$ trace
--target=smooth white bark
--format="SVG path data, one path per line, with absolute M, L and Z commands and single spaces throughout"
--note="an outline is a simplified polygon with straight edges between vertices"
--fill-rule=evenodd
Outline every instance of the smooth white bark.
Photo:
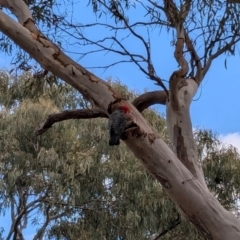
M 194 177 L 198 178 L 202 185 L 207 188 L 201 166 L 198 162 L 198 158 L 196 150 L 195 145 L 194 139 L 192 131 L 192 125 L 190 115 L 190 106 L 192 99 L 196 93 L 198 88 L 198 84 L 192 79 L 186 79 L 187 85 L 182 87 L 178 92 L 179 104 L 179 111 L 174 111 L 172 108 L 171 102 L 167 102 L 167 127 L 170 139 L 172 143 L 172 147 L 175 154 L 178 155 L 180 151 L 182 156 L 183 157 L 179 157 L 183 164 L 187 167 Z
M 52 72 L 64 81 L 72 86 L 80 92 L 89 100 L 108 114 L 109 104 L 117 99 L 121 100 L 120 104 L 128 104 L 131 108 L 131 112 L 128 117 L 139 127 L 129 132 L 128 138 L 125 142 L 139 160 L 140 159 L 148 171 L 160 182 L 174 202 L 184 213 L 185 217 L 189 220 L 205 235 L 206 239 L 222 240 L 231 239 L 240 239 L 240 223 L 233 214 L 225 210 L 205 186 L 203 176 L 199 170 L 196 178 L 192 175 L 192 170 L 197 169 L 195 161 L 197 156 L 188 148 L 189 161 L 192 161 L 193 169 L 189 169 L 177 158 L 175 154 L 166 144 L 131 103 L 121 99 L 117 93 L 101 79 L 92 74 L 61 52 L 59 48 L 43 36 L 41 34 L 31 33 L 28 29 L 34 29 L 30 27 L 27 29 L 18 23 L 13 20 L 0 10 L 0 30 L 10 38 L 18 45 L 27 52 L 44 68 Z M 195 93 L 197 87 L 190 83 L 187 89 L 187 96 L 183 91 L 181 102 L 190 104 L 192 97 Z M 180 124 L 179 117 L 174 117 L 169 107 L 168 111 L 170 128 L 176 123 Z M 185 132 L 184 127 L 187 123 L 181 126 L 186 139 L 189 138 L 191 141 L 192 136 L 188 136 L 187 127 Z M 12 0 L 19 6 L 24 3 L 20 0 Z M 182 120 L 187 121 L 181 114 Z M 24 13 L 24 11 L 18 11 L 18 13 Z M 25 19 L 22 15 L 19 19 Z M 16 9 L 12 9 L 13 14 Z

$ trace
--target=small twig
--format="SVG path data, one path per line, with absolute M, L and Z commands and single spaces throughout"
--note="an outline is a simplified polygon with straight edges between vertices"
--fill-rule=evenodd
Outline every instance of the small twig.
M 180 214 L 178 214 L 177 219 L 172 222 L 170 222 L 168 228 L 162 231 L 158 236 L 153 239 L 154 240 L 156 240 L 163 236 L 170 231 L 177 227 L 181 222 Z

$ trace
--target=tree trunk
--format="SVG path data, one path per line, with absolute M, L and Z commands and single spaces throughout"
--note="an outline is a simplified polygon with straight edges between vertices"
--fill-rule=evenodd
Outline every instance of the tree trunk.
M 84 97 L 108 115 L 116 107 L 123 104 L 128 105 L 131 110 L 127 117 L 133 122 L 136 127 L 128 130 L 125 142 L 129 148 L 145 167 L 161 184 L 168 194 L 184 215 L 186 219 L 193 223 L 203 234 L 207 239 L 222 240 L 235 240 L 240 239 L 240 223 L 234 215 L 223 208 L 218 201 L 209 191 L 206 186 L 201 168 L 197 163 L 197 156 L 194 144 L 189 109 L 192 98 L 197 90 L 197 85 L 193 80 L 189 80 L 187 86 L 182 87 L 179 91 L 179 97 L 180 109 L 176 111 L 172 109 L 171 102 L 167 103 L 167 120 L 169 132 L 173 145 L 173 152 L 133 105 L 129 102 L 125 100 L 117 93 L 105 82 L 91 73 L 68 57 L 54 44 L 49 41 L 36 27 L 33 22 L 32 17 L 25 4 L 22 0 L 0 0 L 0 4 L 13 12 L 20 22 L 19 24 L 0 10 L 0 30 L 24 50 L 45 69 L 50 71 L 83 94 Z

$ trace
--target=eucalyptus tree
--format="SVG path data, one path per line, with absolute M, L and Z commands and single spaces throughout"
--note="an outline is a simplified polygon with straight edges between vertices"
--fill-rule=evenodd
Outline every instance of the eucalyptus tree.
M 67 85 L 52 81 L 51 87 L 43 78 L 40 91 L 38 82 L 29 72 L 17 77 L 11 76 L 5 72 L 1 72 L 1 90 L 0 147 L 1 155 L 0 182 L 1 188 L 0 217 L 12 215 L 7 227 L 5 226 L 3 236 L 9 239 L 16 237 L 23 240 L 26 236 L 26 230 L 33 228 L 33 239 L 45 238 L 64 239 L 168 239 L 202 239 L 190 224 L 181 220 L 173 203 L 159 186 L 158 182 L 151 177 L 124 144 L 114 149 L 108 147 L 108 135 L 106 131 L 106 119 L 74 120 L 59 123 L 38 139 L 31 133 L 41 118 L 53 112 L 71 107 L 84 106 L 85 103 L 78 92 Z M 194 133 L 199 158 L 204 170 L 208 186 L 225 208 L 233 212 L 238 213 L 239 179 L 240 166 L 238 153 L 231 147 L 224 148 L 212 133 L 204 130 L 199 130 Z M 156 111 L 146 109 L 143 114 L 164 138 L 170 145 L 167 135 L 165 122 Z M 118 83 L 112 83 L 113 88 L 123 94 L 131 101 L 138 96 Z
M 133 7 L 129 1 L 92 1 L 94 11 L 99 13 L 110 13 L 117 22 L 124 24 L 122 26 L 105 24 L 100 21 L 96 23 L 84 26 L 75 24 L 62 16 L 56 14 L 53 5 L 58 2 L 32 1 L 26 2 L 11 0 L 1 0 L 0 3 L 3 8 L 10 10 L 18 22 L 10 14 L 0 11 L 0 29 L 5 36 L 9 38 L 39 64 L 45 70 L 40 74 L 36 74 L 36 77 L 46 76 L 49 71 L 76 89 L 93 107 L 72 112 L 65 112 L 49 116 L 45 122 L 36 130 L 36 134 L 42 134 L 56 121 L 65 120 L 72 117 L 85 118 L 108 117 L 115 108 L 120 105 L 128 105 L 131 110 L 128 116 L 132 127 L 125 132 L 123 139 L 126 145 L 143 164 L 147 171 L 159 182 L 176 205 L 183 218 L 191 222 L 203 235 L 207 239 L 240 239 L 240 225 L 238 219 L 230 212 L 225 209 L 208 189 L 201 165 L 198 160 L 197 149 L 195 145 L 189 109 L 193 97 L 211 66 L 213 60 L 223 54 L 233 55 L 239 39 L 239 5 L 224 1 L 172 1 L 155 2 L 151 0 L 139 3 L 146 13 L 144 19 L 136 22 L 128 14 L 128 9 Z M 143 94 L 131 102 L 111 87 L 108 83 L 96 76 L 67 56 L 61 49 L 61 42 L 57 45 L 50 40 L 56 37 L 51 30 L 59 29 L 65 34 L 74 37 L 85 44 L 96 45 L 99 49 L 93 51 L 112 51 L 128 57 L 128 62 L 136 64 L 143 73 L 164 90 Z M 147 29 L 151 26 L 164 27 L 173 32 L 174 57 L 179 65 L 179 69 L 175 70 L 169 78 L 169 83 L 167 87 L 156 73 L 151 54 L 152 50 L 149 38 L 145 38 L 135 30 L 136 25 Z M 171 148 L 164 142 L 163 138 L 141 113 L 145 109 L 154 104 L 162 104 L 166 106 L 166 112 L 168 135 L 171 142 Z M 92 40 L 86 37 L 82 28 L 97 25 L 112 29 L 115 33 L 113 37 L 96 40 Z M 122 30 L 126 31 L 140 41 L 144 49 L 142 53 L 134 53 L 125 46 L 123 40 L 118 38 L 117 32 Z M 6 40 L 1 46 L 3 50 L 10 51 Z M 27 63 L 23 57 L 20 67 L 28 69 Z M 45 34 L 38 29 L 43 25 L 48 28 Z M 26 56 L 21 50 L 17 56 Z M 103 42 L 110 39 L 113 44 Z M 75 5 L 73 9 L 80 9 Z
M 70 106 L 85 104 L 83 100 L 77 91 L 63 84 L 53 83 L 50 88 L 46 81 L 42 88 L 42 92 L 39 96 L 35 94 L 39 89 L 39 82 L 34 79 L 31 74 L 26 73 L 19 77 L 14 77 L 1 71 L 1 95 L 0 142 L 1 160 L 0 177 L 1 189 L 0 216 L 11 214 L 11 222 L 9 222 L 9 228 L 5 227 L 4 236 L 8 239 L 25 238 L 25 230 L 32 227 L 37 230 L 33 239 L 41 239 L 45 237 L 61 236 L 61 237 L 70 235 L 70 240 L 80 236 L 71 227 L 74 223 L 81 232 L 81 239 L 100 239 L 104 237 L 111 239 L 124 236 L 130 239 L 142 238 L 146 235 L 157 231 L 159 227 L 159 221 L 158 216 L 162 214 L 167 222 L 166 208 L 169 215 L 174 210 L 174 206 L 154 181 L 150 177 L 136 160 L 130 151 L 123 145 L 116 151 L 108 147 L 107 141 L 108 135 L 106 131 L 106 119 L 81 120 L 81 122 L 74 120 L 62 123 L 50 130 L 40 138 L 36 138 L 33 133 L 33 129 L 40 123 L 42 117 Z M 151 118 L 152 125 L 157 123 L 157 129 L 166 136 L 164 120 L 159 121 L 159 116 L 150 111 L 146 114 Z M 126 88 L 117 86 L 132 98 L 135 94 L 126 92 Z M 71 224 L 67 228 L 71 231 L 61 230 L 67 223 Z M 164 200 L 169 206 L 163 205 Z M 123 168 L 127 164 L 130 168 Z
M 0 168 L 0 194 L 1 198 L 0 207 L 1 220 L 5 216 L 11 215 L 11 219 L 8 223 L 9 227 L 5 226 L 3 236 L 7 239 L 26 239 L 26 229 L 34 228 L 36 232 L 33 239 L 53 238 L 82 239 L 113 239 L 118 238 L 137 239 L 145 239 L 157 232 L 163 235 L 170 234 L 169 225 L 173 229 L 181 223 L 173 204 L 159 187 L 158 183 L 147 174 L 128 149 L 123 145 L 114 150 L 107 146 L 106 119 L 81 120 L 80 124 L 74 120 L 62 123 L 48 131 L 45 135 L 38 139 L 32 134 L 35 125 L 40 122 L 41 116 L 46 116 L 50 113 L 74 106 L 85 104 L 83 100 L 76 90 L 53 81 L 50 87 L 43 79 L 41 90 L 39 90 L 39 83 L 29 72 L 17 77 L 11 76 L 5 72 L 1 72 L 0 89 L 1 93 L 0 144 L 1 157 Z M 166 137 L 165 121 L 154 112 L 148 110 L 145 115 L 156 128 Z M 126 95 L 131 100 L 137 95 L 127 91 L 126 87 L 114 83 L 114 87 Z M 189 227 L 184 226 L 186 230 L 190 231 Z

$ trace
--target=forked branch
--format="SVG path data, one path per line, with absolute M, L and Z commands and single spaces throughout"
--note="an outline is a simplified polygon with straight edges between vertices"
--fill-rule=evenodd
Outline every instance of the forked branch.
M 47 118 L 39 127 L 35 129 L 35 135 L 40 135 L 47 131 L 54 124 L 58 122 L 67 120 L 72 119 L 81 119 L 102 118 L 108 118 L 108 115 L 99 109 L 76 109 L 74 110 L 68 110 L 53 114 L 50 114 Z M 164 105 L 167 97 L 166 92 L 162 91 L 155 91 L 151 92 L 148 92 L 141 95 L 135 99 L 132 103 L 137 109 L 141 112 L 147 108 L 155 104 L 160 104 Z
M 164 1 L 165 8 L 165 12 L 168 19 L 171 24 L 176 30 L 177 39 L 176 44 L 174 55 L 175 58 L 179 65 L 180 69 L 173 72 L 173 73 L 170 78 L 169 83 L 170 81 L 170 99 L 172 106 L 172 108 L 176 111 L 178 111 L 179 107 L 179 103 L 178 92 L 180 88 L 184 85 L 184 81 L 183 80 L 186 76 L 189 70 L 187 61 L 186 60 L 183 55 L 184 46 L 185 42 L 185 33 L 183 25 L 185 19 L 189 11 L 190 5 L 191 4 L 187 1 L 182 7 L 179 11 L 175 4 L 172 0 L 168 1 Z
M 96 107 L 101 109 L 104 113 L 109 114 L 109 108 L 114 108 L 121 104 L 127 104 L 131 110 L 129 114 L 129 118 L 137 127 L 130 132 L 124 141 L 127 146 L 142 163 L 149 173 L 151 173 L 162 186 L 187 219 L 193 223 L 204 235 L 208 239 L 240 239 L 240 227 L 239 222 L 232 213 L 226 211 L 204 185 L 203 181 L 199 178 L 195 178 L 189 168 L 181 162 L 176 155 L 162 139 L 157 132 L 130 102 L 124 99 L 108 84 L 75 62 L 61 51 L 59 48 L 40 33 L 36 27 L 34 31 L 34 22 L 31 16 L 22 16 L 24 21 L 21 25 L 0 10 L 0 31 L 11 39 L 21 48 L 28 53 L 47 70 L 51 72 L 75 88 L 87 98 L 91 100 Z M 21 0 L 0 0 L 1 5 L 5 1 L 16 5 L 9 7 L 18 18 L 23 13 L 18 11 L 25 3 Z
M 71 36 L 78 40 L 78 44 L 83 45 L 89 44 L 97 46 L 99 49 L 89 52 L 82 54 L 85 56 L 90 53 L 103 51 L 112 52 L 120 55 L 124 57 L 128 57 L 128 60 L 120 61 L 115 62 L 102 68 L 106 69 L 110 66 L 125 62 L 131 62 L 135 64 L 148 78 L 155 82 L 159 86 L 168 94 L 168 89 L 164 84 L 161 78 L 156 73 L 152 59 L 151 49 L 150 38 L 146 39 L 140 34 L 135 30 L 135 26 L 139 26 L 139 23 L 129 24 L 129 22 L 124 11 L 124 9 L 119 2 L 112 2 L 109 4 L 104 1 L 99 0 L 98 2 L 115 17 L 115 19 L 124 23 L 124 27 L 122 28 L 100 23 L 93 24 L 80 26 L 75 24 L 66 22 L 66 26 L 69 26 L 76 31 L 72 33 L 63 29 L 62 30 Z M 99 40 L 95 41 L 87 38 L 79 29 L 85 28 L 90 26 L 106 26 L 110 31 L 114 31 L 114 36 L 109 37 L 105 37 Z M 129 50 L 123 43 L 124 38 L 120 39 L 118 37 L 118 32 L 122 29 L 130 32 L 130 34 L 126 37 L 127 39 L 130 35 L 142 44 L 145 50 L 145 54 L 136 54 Z M 159 24 L 159 21 L 162 23 L 162 21 L 161 20 L 155 22 L 155 24 Z M 149 25 L 144 23 L 143 26 L 147 26 Z M 114 46 L 118 46 L 117 50 Z M 153 22 L 150 23 L 153 24 Z

